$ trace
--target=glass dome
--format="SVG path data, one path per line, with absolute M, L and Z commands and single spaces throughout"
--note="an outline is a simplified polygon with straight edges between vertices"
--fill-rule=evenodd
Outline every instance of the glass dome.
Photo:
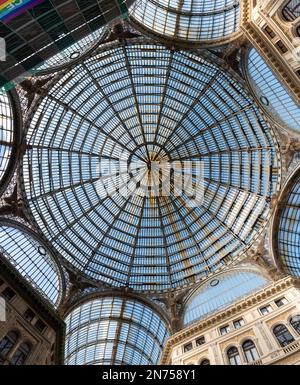
M 185 0 L 181 1 L 173 0 L 137 0 L 130 9 L 130 14 L 136 27 L 142 27 L 146 31 L 171 39 L 174 44 L 177 41 L 184 41 L 194 43 L 216 39 L 221 39 L 227 37 L 239 29 L 240 21 L 240 9 L 239 0 Z
M 292 184 L 288 186 L 289 190 L 285 199 L 281 206 L 280 214 L 278 214 L 278 218 L 279 222 L 275 229 L 276 239 L 276 253 L 280 263 L 283 268 L 287 273 L 300 278 L 300 236 L 299 238 L 300 230 L 300 176 L 298 171 L 297 176 Z
M 6 224 L 0 221 L 0 252 L 18 271 L 24 278 L 38 290 L 43 297 L 56 307 L 59 305 L 63 291 L 61 273 L 57 265 L 52 256 L 43 244 L 42 245 L 29 230 L 22 229 L 14 226 L 19 226 L 12 223 Z
M 201 287 L 192 297 L 187 304 L 184 316 L 184 325 L 186 325 L 203 318 L 220 310 L 227 307 L 231 304 L 251 294 L 252 292 L 257 291 L 268 284 L 268 280 L 263 276 L 250 270 L 232 270 L 232 271 L 222 274 L 216 276 Z
M 7 94 L 0 90 L 0 185 L 2 186 L 6 177 L 10 163 L 12 159 L 12 153 L 15 139 L 13 117 L 13 112 L 11 103 L 9 98 Z M 3 189 L 0 189 L 0 192 L 3 192 Z
M 268 65 L 255 48 L 252 48 L 249 52 L 247 64 L 248 72 L 253 89 L 263 105 L 266 111 L 273 115 L 277 122 L 288 128 L 298 131 L 300 131 L 300 106 L 295 102 L 281 83 L 274 74 Z
M 135 300 L 116 297 L 104 297 L 89 301 L 72 310 L 65 320 L 67 329 L 66 331 L 65 364 L 70 365 L 153 365 L 158 364 L 162 351 L 169 334 L 168 327 L 159 314 L 158 314 L 148 306 Z
M 163 291 L 193 284 L 237 257 L 250 245 L 269 218 L 269 198 L 277 191 L 280 170 L 276 145 L 271 130 L 251 98 L 233 74 L 223 71 L 216 58 L 187 52 L 172 52 L 164 47 L 144 42 L 106 47 L 65 73 L 41 101 L 32 117 L 27 134 L 28 149 L 23 159 L 23 184 L 29 210 L 41 232 L 63 257 L 68 265 L 90 279 L 114 286 L 125 286 L 141 291 Z M 138 158 L 146 164 L 151 158 L 171 162 L 196 161 L 200 159 L 204 165 L 204 202 L 197 207 L 189 207 L 187 192 L 178 197 L 173 191 L 169 196 L 145 196 L 134 194 L 127 197 L 117 193 L 102 197 L 99 191 L 99 163 L 108 160 L 115 163 L 124 151 L 132 158 Z M 121 175 L 112 172 L 111 178 L 117 180 Z

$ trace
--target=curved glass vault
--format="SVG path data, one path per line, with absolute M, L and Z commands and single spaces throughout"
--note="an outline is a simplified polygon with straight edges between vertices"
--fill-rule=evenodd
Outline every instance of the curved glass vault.
M 23 182 L 29 208 L 40 230 L 56 249 L 75 270 L 92 279 L 115 286 L 127 286 L 140 291 L 161 291 L 193 284 L 235 258 L 249 246 L 269 217 L 269 198 L 277 189 L 279 174 L 278 156 L 272 132 L 254 103 L 238 80 L 207 57 L 185 52 L 171 52 L 162 46 L 144 42 L 140 43 L 114 46 L 98 52 L 65 74 L 42 100 L 32 118 L 27 134 L 28 148 L 23 160 Z M 168 196 L 146 196 L 135 194 L 124 196 L 118 193 L 103 196 L 99 184 L 99 163 L 106 161 L 117 162 L 124 152 L 132 158 L 138 158 L 147 163 L 150 158 L 168 162 L 201 160 L 204 165 L 204 201 L 201 206 L 189 208 L 187 193 L 183 191 L 181 196 L 175 196 L 174 191 Z M 110 172 L 109 177 L 116 182 L 121 178 L 118 172 Z
M 260 289 L 268 284 L 268 280 L 262 275 L 257 272 L 249 270 L 234 270 L 217 275 L 212 279 L 200 287 L 187 303 L 184 315 L 184 325 L 187 325 L 197 320 L 207 317 L 207 316 L 227 307 L 238 300 L 243 298 Z
M 276 245 L 277 251 L 277 256 L 282 267 L 287 273 L 300 278 L 300 236 L 299 238 L 300 230 L 300 177 L 299 173 L 289 191 L 285 201 L 282 203 L 278 228 L 275 228 L 275 232 L 277 239 Z
M 87 53 L 92 49 L 98 44 L 99 44 L 105 35 L 107 29 L 106 27 L 102 27 L 76 42 L 45 61 L 42 65 L 37 67 L 36 70 L 41 71 L 51 71 L 58 70 L 68 64 L 72 64 L 74 62 L 80 57 Z
M 11 160 L 12 151 L 14 143 L 15 138 L 14 132 L 13 113 L 11 103 L 7 94 L 1 91 L 0 92 L 0 186 L 4 181 L 5 176 L 8 170 L 9 164 Z
M 118 297 L 102 297 L 85 303 L 72 310 L 65 320 L 67 328 L 66 334 L 65 357 L 65 363 L 69 365 L 89 365 L 93 364 L 112 365 L 154 365 L 158 363 L 165 343 L 169 335 L 168 326 L 161 316 L 148 306 L 133 299 Z
M 288 128 L 298 131 L 300 131 L 300 107 L 289 94 L 286 89 L 276 77 L 266 62 L 261 56 L 256 49 L 252 48 L 249 52 L 247 64 L 248 72 L 254 91 L 264 107 L 275 119 L 279 123 Z
M 19 228 L 11 224 L 0 223 L 0 252 L 18 271 L 32 286 L 38 290 L 43 297 L 56 307 L 59 305 L 63 292 L 62 276 L 57 264 L 52 256 L 42 243 L 38 241 L 34 235 L 26 231 L 23 227 Z
M 299 17 L 300 17 L 300 5 L 299 0 L 291 0 L 287 2 L 282 11 L 283 15 L 286 20 L 291 22 L 295 20 Z
M 239 0 L 192 0 L 194 1 L 186 0 L 181 1 L 173 0 L 137 0 L 130 9 L 131 16 L 136 23 L 150 32 L 172 39 L 173 42 L 180 41 L 185 41 L 194 43 L 198 42 L 227 37 L 239 29 L 240 21 L 240 11 Z

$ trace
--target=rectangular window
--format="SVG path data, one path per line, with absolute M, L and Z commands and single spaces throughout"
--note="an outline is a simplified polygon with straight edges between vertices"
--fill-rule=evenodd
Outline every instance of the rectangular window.
M 35 314 L 32 310 L 28 308 L 25 312 L 24 314 L 24 318 L 29 322 L 31 322 L 35 316 Z
M 204 336 L 201 337 L 196 340 L 196 345 L 197 347 L 202 345 L 205 344 L 205 340 Z
M 271 312 L 272 311 L 272 307 L 269 305 L 266 306 L 261 308 L 260 309 L 260 313 L 263 315 L 265 315 Z
M 265 32 L 272 38 L 274 38 L 276 35 L 272 29 L 268 26 L 265 27 Z
M 42 320 L 38 319 L 35 324 L 35 326 L 38 331 L 42 333 L 45 330 L 46 326 L 44 322 Z
M 9 301 L 15 297 L 16 293 L 9 287 L 7 287 L 7 288 L 3 290 L 2 295 L 7 301 Z
M 287 47 L 284 45 L 282 41 L 278 41 L 275 45 L 280 52 L 284 54 L 285 53 L 288 51 Z
M 276 307 L 280 307 L 286 305 L 288 302 L 286 298 L 284 297 L 282 298 L 281 298 L 275 301 L 275 304 L 278 306 Z
M 233 322 L 233 324 L 235 329 L 238 329 L 245 325 L 245 323 L 244 319 L 240 319 Z
M 220 334 L 223 335 L 224 335 L 230 332 L 230 329 L 229 325 L 225 325 L 227 326 L 220 327 Z
M 192 350 L 192 343 L 187 343 L 189 344 L 184 345 L 184 353 L 189 351 Z

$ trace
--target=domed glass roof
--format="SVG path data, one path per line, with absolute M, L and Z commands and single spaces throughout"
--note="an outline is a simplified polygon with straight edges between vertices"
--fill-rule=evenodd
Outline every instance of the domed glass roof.
M 11 264 L 15 267 L 24 278 L 28 281 L 51 303 L 56 307 L 59 305 L 63 291 L 61 273 L 57 265 L 52 256 L 42 243 L 38 241 L 34 235 L 24 229 L 22 226 L 19 228 L 12 224 L 7 225 L 4 223 L 0 223 L 0 253 L 6 257 Z
M 173 0 L 137 0 L 130 9 L 131 16 L 137 27 L 140 26 L 146 31 L 172 39 L 173 42 L 177 41 L 184 41 L 194 43 L 207 40 L 224 38 L 228 36 L 239 29 L 240 15 L 239 0 L 185 0 L 181 1 Z
M 277 189 L 279 173 L 278 157 L 272 132 L 244 87 L 232 73 L 223 71 L 216 58 L 187 52 L 172 52 L 164 47 L 144 42 L 139 43 L 107 46 L 62 75 L 39 104 L 28 128 L 27 138 L 28 148 L 23 159 L 23 180 L 28 206 L 39 229 L 71 266 L 89 278 L 115 286 L 126 286 L 143 291 L 163 291 L 195 283 L 235 258 L 249 246 L 269 216 L 269 198 Z M 117 193 L 102 196 L 99 192 L 99 164 L 105 160 L 117 162 L 124 151 L 132 158 L 138 158 L 147 167 L 149 160 L 154 159 L 180 162 L 202 160 L 204 169 L 204 202 L 196 207 L 189 207 L 187 193 L 153 196 L 134 194 L 127 196 Z M 109 177 L 116 180 L 121 176 L 117 172 Z
M 66 340 L 65 363 L 69 365 L 97 364 L 112 365 L 153 365 L 158 364 L 164 345 L 169 335 L 168 326 L 161 316 L 148 306 L 140 302 L 129 298 L 125 299 L 120 297 L 104 297 L 91 300 L 75 308 L 66 318 Z

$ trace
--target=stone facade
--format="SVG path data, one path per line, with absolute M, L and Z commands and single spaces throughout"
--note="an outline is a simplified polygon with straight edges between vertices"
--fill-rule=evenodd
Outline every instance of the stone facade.
M 209 360 L 211 365 L 228 365 L 227 350 L 233 346 L 237 348 L 243 365 L 300 364 L 300 336 L 290 324 L 291 317 L 300 314 L 300 292 L 297 281 L 288 277 L 270 285 L 256 293 L 207 318 L 194 323 L 172 336 L 169 340 L 161 360 L 161 364 L 182 365 L 197 365 L 205 360 Z M 277 324 L 284 324 L 295 339 L 288 345 L 282 348 L 272 331 Z M 252 340 L 260 358 L 251 362 L 247 361 L 241 345 L 248 340 Z M 229 331 L 221 336 L 220 328 L 229 325 Z M 234 322 L 242 319 L 244 324 L 238 328 L 234 328 Z M 279 306 L 274 302 L 285 297 L 285 305 Z M 270 305 L 268 314 L 263 315 L 260 309 Z M 204 337 L 204 343 L 197 347 L 196 342 L 200 337 Z M 185 348 L 192 343 L 192 348 L 185 352 Z
M 0 298 L 5 301 L 4 321 L 0 321 L 0 344 L 4 337 L 10 332 L 15 332 L 18 336 L 17 340 L 7 354 L 0 356 L 3 365 L 9 365 L 16 352 L 23 343 L 28 344 L 30 350 L 28 355 L 24 362 L 27 365 L 42 365 L 61 364 L 63 361 L 63 347 L 64 324 L 54 310 L 47 306 L 36 292 L 29 287 L 17 273 L 8 267 L 5 262 L 0 260 Z M 6 296 L 6 292 L 14 296 L 9 299 Z

